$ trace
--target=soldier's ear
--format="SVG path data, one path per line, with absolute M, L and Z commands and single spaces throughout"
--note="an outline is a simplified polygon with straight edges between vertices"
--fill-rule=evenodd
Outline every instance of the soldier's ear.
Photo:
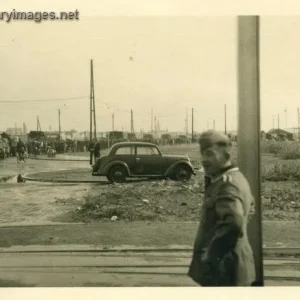
M 225 152 L 225 158 L 227 162 L 230 158 L 230 154 L 227 152 Z

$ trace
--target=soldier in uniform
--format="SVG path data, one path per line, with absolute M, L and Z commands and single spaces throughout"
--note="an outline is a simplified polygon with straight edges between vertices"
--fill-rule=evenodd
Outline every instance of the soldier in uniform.
M 202 163 L 205 173 L 205 191 L 200 222 L 194 245 L 193 257 L 188 272 L 188 276 L 201 286 L 251 286 L 255 280 L 255 270 L 253 253 L 247 237 L 247 224 L 250 216 L 254 211 L 254 200 L 248 183 L 246 179 L 237 167 L 233 166 L 230 158 L 231 146 L 231 141 L 227 136 L 211 130 L 202 134 L 199 139 Z

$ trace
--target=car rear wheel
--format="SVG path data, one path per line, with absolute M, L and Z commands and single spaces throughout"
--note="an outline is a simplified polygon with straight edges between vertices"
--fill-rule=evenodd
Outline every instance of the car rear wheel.
M 191 176 L 192 176 L 192 172 L 188 166 L 183 165 L 179 165 L 176 169 L 175 171 L 174 178 L 177 181 L 186 181 L 190 180 Z
M 127 173 L 125 167 L 121 166 L 115 166 L 111 168 L 108 174 L 107 179 L 112 183 L 122 183 L 126 181 L 126 177 Z

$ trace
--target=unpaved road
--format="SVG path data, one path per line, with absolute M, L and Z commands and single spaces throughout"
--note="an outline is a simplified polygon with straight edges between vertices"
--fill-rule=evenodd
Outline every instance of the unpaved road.
M 58 154 L 57 158 L 60 159 L 68 159 L 68 158 L 76 160 L 83 160 L 81 161 L 60 161 L 48 160 L 28 159 L 26 163 L 22 162 L 18 164 L 15 157 L 11 158 L 11 157 L 4 160 L 0 160 L 0 180 L 4 177 L 17 175 L 18 174 L 22 174 L 36 172 L 41 172 L 59 170 L 77 168 L 88 168 L 90 167 L 86 157 L 68 156 L 63 155 L 59 156 Z
M 26 163 L 17 163 L 15 157 L 0 161 L 0 183 L 0 202 L 0 211 L 1 209 L 0 223 L 22 222 L 28 224 L 34 224 L 51 221 L 55 216 L 77 208 L 79 200 L 92 185 L 86 184 L 77 185 L 71 184 L 54 184 L 26 182 L 27 183 L 16 183 L 16 175 L 21 174 L 59 170 L 68 169 L 89 168 L 89 162 L 83 161 L 51 161 L 33 160 L 29 159 Z M 13 177 L 5 182 L 4 181 L 7 177 Z

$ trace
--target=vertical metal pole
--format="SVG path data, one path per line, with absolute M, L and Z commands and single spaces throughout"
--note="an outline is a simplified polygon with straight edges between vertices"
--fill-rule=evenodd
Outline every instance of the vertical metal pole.
M 285 108 L 285 127 L 287 130 L 287 108 Z
M 194 141 L 194 110 L 192 107 L 192 144 Z
M 92 120 L 93 116 L 92 111 L 93 111 L 92 94 L 92 72 L 93 64 L 91 59 L 90 64 L 90 148 L 92 144 Z M 93 161 L 92 151 L 90 149 L 90 165 L 92 165 L 92 161 Z
M 92 96 L 93 113 L 94 129 L 94 137 L 96 140 L 97 134 L 96 125 L 96 121 L 95 104 L 95 98 L 94 85 L 94 81 L 93 64 L 93 59 L 91 62 L 91 80 L 92 90 L 91 88 Z
M 225 121 L 225 134 L 227 134 L 227 116 L 226 107 L 226 103 L 224 106 Z
M 58 114 L 59 128 L 59 139 L 61 139 L 61 129 L 60 116 L 60 109 L 58 110 Z
M 260 97 L 259 74 L 259 16 L 238 16 L 238 92 L 239 110 L 238 114 L 239 118 L 238 137 L 238 164 L 241 171 L 248 180 L 255 200 L 255 213 L 249 223 L 249 227 L 248 231 L 250 243 L 252 247 L 254 255 L 256 271 L 256 281 L 253 285 L 264 286 L 263 271 L 262 232 L 261 200 L 260 187 L 261 180 L 260 173 Z
M 133 133 L 133 113 L 131 109 L 131 116 L 130 123 L 131 129 L 131 133 Z
M 153 107 L 151 110 L 151 134 L 153 134 Z
M 300 117 L 299 106 L 297 110 L 298 110 L 298 141 L 300 141 Z
M 131 129 L 133 135 L 134 133 L 134 123 L 133 114 L 133 110 L 131 110 L 131 117 L 132 127 L 132 131 Z
M 188 127 L 188 108 L 186 111 L 186 134 L 188 135 L 189 132 Z

